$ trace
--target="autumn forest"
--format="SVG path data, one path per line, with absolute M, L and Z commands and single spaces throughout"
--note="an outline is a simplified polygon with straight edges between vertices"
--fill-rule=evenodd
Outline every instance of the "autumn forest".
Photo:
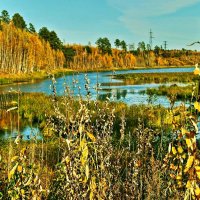
M 8 73 L 29 73 L 45 69 L 66 68 L 77 70 L 91 70 L 115 68 L 128 68 L 141 67 L 162 66 L 191 65 L 200 60 L 200 53 L 193 51 L 184 49 L 180 50 L 165 50 L 161 47 L 157 46 L 152 50 L 148 45 L 141 41 L 135 49 L 134 44 L 128 46 L 124 40 L 117 39 L 116 38 L 113 49 L 108 38 L 99 38 L 96 42 L 96 47 L 92 46 L 89 44 L 85 46 L 77 44 L 69 45 L 71 44 L 63 44 L 57 35 L 55 31 L 50 31 L 45 27 L 41 28 L 37 34 L 33 24 L 30 23 L 28 28 L 21 14 L 15 13 L 11 19 L 7 10 L 3 10 L 0 17 L 0 71 Z

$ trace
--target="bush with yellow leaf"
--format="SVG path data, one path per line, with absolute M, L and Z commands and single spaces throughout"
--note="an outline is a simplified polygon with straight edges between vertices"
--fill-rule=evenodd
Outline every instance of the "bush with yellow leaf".
M 5 181 L 6 187 L 4 193 L 4 199 L 41 199 L 43 191 L 39 177 L 39 170 L 38 165 L 37 167 L 35 163 L 32 163 L 28 164 L 26 154 L 26 148 L 24 148 L 19 152 L 21 153 L 17 156 L 12 157 L 11 160 L 10 166 L 8 169 L 8 173 L 7 178 Z

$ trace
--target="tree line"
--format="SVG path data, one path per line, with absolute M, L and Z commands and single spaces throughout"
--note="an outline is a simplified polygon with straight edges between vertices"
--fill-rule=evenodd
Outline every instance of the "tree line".
M 11 20 L 7 11 L 3 10 L 0 17 L 0 71 L 8 73 L 29 73 L 35 71 L 39 71 L 43 69 L 54 69 L 58 67 L 63 67 L 65 62 L 65 58 L 63 52 L 60 50 L 52 47 L 50 43 L 42 38 L 39 34 L 36 33 L 34 26 L 30 23 L 28 28 L 22 16 L 17 13 L 13 15 Z
M 191 51 L 183 49 L 181 50 L 164 50 L 162 47 L 156 46 L 152 50 L 149 44 L 145 44 L 143 41 L 138 43 L 137 49 L 134 44 L 128 45 L 124 40 L 116 39 L 114 42 L 114 47 L 112 47 L 110 40 L 106 37 L 99 37 L 96 42 L 96 47 L 89 45 L 77 45 L 63 44 L 57 34 L 54 30 L 50 30 L 46 27 L 43 27 L 37 32 L 33 24 L 31 23 L 27 24 L 24 19 L 19 13 L 15 13 L 11 18 L 6 10 L 2 10 L 0 17 L 0 72 L 17 73 L 27 73 L 44 69 L 54 69 L 60 67 L 64 67 L 81 70 L 90 70 L 104 68 L 132 68 L 136 66 L 148 66 L 146 67 L 165 65 L 180 65 L 193 64 L 200 61 L 200 56 L 198 52 Z
M 105 52 L 105 49 L 101 49 L 87 45 L 88 46 L 76 45 L 68 45 L 67 47 L 66 45 L 67 59 L 67 66 L 68 66 L 73 69 L 80 70 L 95 70 L 103 68 L 108 68 L 106 69 L 113 68 L 127 68 L 134 67 L 135 65 L 136 60 L 134 55 L 130 53 L 126 53 L 120 50 L 116 49 L 111 49 L 110 48 L 108 52 Z

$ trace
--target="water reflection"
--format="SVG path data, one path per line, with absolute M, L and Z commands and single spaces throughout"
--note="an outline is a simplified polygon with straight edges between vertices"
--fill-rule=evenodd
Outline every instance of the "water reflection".
M 80 95 L 83 97 L 89 93 L 92 100 L 100 99 L 101 100 L 105 100 L 107 97 L 114 101 L 122 101 L 130 105 L 135 104 L 140 104 L 144 103 L 144 104 L 148 103 L 148 95 L 142 94 L 139 92 L 148 88 L 158 88 L 161 84 L 152 83 L 150 84 L 140 84 L 136 85 L 124 83 L 120 80 L 115 80 L 112 76 L 114 71 L 108 71 L 106 72 L 94 72 L 86 74 L 87 73 L 76 73 L 72 75 L 66 75 L 62 77 L 56 79 L 56 87 L 57 95 L 63 95 L 66 87 L 70 90 L 71 94 L 75 96 Z M 52 94 L 52 89 L 50 86 L 52 83 L 50 79 L 47 79 L 40 82 L 31 84 L 32 83 L 16 85 L 12 85 L 12 89 L 16 90 L 20 89 L 23 92 L 39 92 L 47 94 L 47 95 Z M 148 73 L 179 72 L 192 72 L 194 68 L 193 67 L 189 68 L 182 68 L 179 67 L 175 68 L 153 69 L 126 70 L 120 71 L 116 71 L 116 74 L 139 73 Z M 166 107 L 170 106 L 168 99 L 165 97 L 160 96 L 156 98 L 155 104 L 161 104 Z M 9 91 L 11 86 L 2 86 L 0 90 Z M 90 82 L 86 88 L 86 86 L 87 78 Z M 97 93 L 97 85 L 101 85 Z M 163 84 L 166 85 L 171 85 L 169 84 Z
M 8 129 L 12 129 L 12 127 L 17 127 L 18 123 L 18 116 L 16 112 L 8 112 L 5 110 L 0 109 L 0 130 Z
M 98 95 L 97 99 L 100 100 L 105 100 L 109 98 L 109 99 L 113 101 L 117 101 L 121 100 L 123 101 L 126 97 L 127 93 L 128 94 L 128 90 L 124 89 L 126 90 L 116 89 L 118 88 L 113 89 L 109 88 L 110 89 L 102 89 L 102 91 L 106 92 L 104 93 L 100 93 L 102 94 Z M 134 94 L 134 91 L 129 91 L 130 92 L 133 94 Z
M 112 97 L 112 93 L 104 93 L 106 94 L 101 94 L 97 96 L 97 99 L 100 100 L 104 101 L 111 98 Z
M 140 84 L 136 85 L 124 83 L 120 80 L 116 80 L 112 78 L 113 73 L 111 70 L 106 72 L 94 72 L 86 74 L 84 73 L 78 73 L 71 75 L 67 75 L 56 79 L 56 90 L 58 95 L 63 95 L 66 87 L 71 91 L 71 94 L 75 96 L 80 95 L 85 96 L 89 92 L 92 100 L 105 100 L 108 98 L 112 101 L 119 101 L 129 104 L 127 105 L 138 104 L 145 104 L 152 103 L 156 105 L 160 104 L 165 107 L 169 107 L 170 103 L 168 99 L 164 96 L 151 97 L 147 94 L 140 92 L 150 88 L 157 88 L 161 85 L 166 85 L 168 86 L 174 83 L 162 84 L 150 83 L 152 84 Z M 11 112 L 7 112 L 4 110 L 0 111 L 0 137 L 5 139 L 10 138 L 15 138 L 19 132 L 23 135 L 23 139 L 27 140 L 33 137 L 41 138 L 40 131 L 38 127 L 36 126 L 32 128 L 23 121 L 23 122 L 18 123 L 18 117 L 17 112 L 13 111 Z M 39 92 L 47 94 L 47 95 L 52 94 L 52 88 L 50 87 L 52 83 L 50 79 L 47 79 L 42 81 L 34 83 L 26 83 L 14 85 L 6 86 L 0 86 L 0 91 L 9 91 L 10 89 L 18 91 L 20 89 L 21 92 Z M 192 72 L 194 68 L 192 67 L 190 68 L 181 68 L 149 69 L 117 71 L 116 70 L 116 74 L 137 73 L 146 73 L 179 72 Z M 89 84 L 86 88 L 86 78 L 89 80 Z M 179 105 L 181 103 L 177 101 L 175 105 Z M 185 84 L 175 83 L 181 86 Z M 97 91 L 97 85 L 101 85 L 100 86 Z M 17 126 L 25 128 L 13 128 L 13 127 L 19 127 Z
M 26 126 L 24 128 L 20 129 L 20 134 L 22 135 L 22 139 L 24 140 L 37 139 L 35 140 L 42 139 L 42 135 L 38 127 L 34 127 Z M 17 137 L 18 133 L 18 130 L 15 128 L 11 129 L 12 130 L 8 129 L 3 129 L 5 130 L 1 129 L 0 132 L 0 139 L 13 139 L 13 140 Z
M 15 111 L 10 111 L 10 112 L 1 109 L 0 112 L 0 139 L 15 139 L 19 133 L 22 135 L 23 140 L 29 140 L 33 138 L 40 139 L 42 138 L 39 128 L 36 126 L 31 127 L 26 124 L 28 123 L 24 120 L 19 120 L 18 117 L 18 113 Z

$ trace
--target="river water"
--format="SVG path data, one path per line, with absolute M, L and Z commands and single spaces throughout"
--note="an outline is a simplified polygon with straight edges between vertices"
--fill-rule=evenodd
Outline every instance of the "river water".
M 192 72 L 194 69 L 194 67 L 186 68 L 182 68 L 177 68 L 150 69 L 125 70 L 119 71 L 94 72 L 86 73 L 76 73 L 72 75 L 66 75 L 62 77 L 56 78 L 56 83 L 55 83 L 57 95 L 63 95 L 66 88 L 70 91 L 70 94 L 76 96 L 80 95 L 84 97 L 88 94 L 92 100 L 99 99 L 103 100 L 108 97 L 112 101 L 123 102 L 129 105 L 138 104 L 147 104 L 150 100 L 156 105 L 160 104 L 165 107 L 169 107 L 170 103 L 166 96 L 158 96 L 152 99 L 147 95 L 139 92 L 148 88 L 156 88 L 163 84 L 157 84 L 153 83 L 149 84 L 131 85 L 127 85 L 123 84 L 123 81 L 114 79 L 112 75 L 117 74 L 140 73 L 151 73 L 188 72 Z M 47 79 L 39 82 L 33 83 L 29 83 L 17 84 L 6 86 L 1 86 L 0 91 L 19 90 L 22 92 L 37 92 L 44 93 L 48 95 L 52 94 L 52 79 Z M 17 132 L 15 131 L 11 134 L 7 131 L 3 133 L 0 132 L 0 138 L 8 138 L 8 134 L 15 138 Z M 22 130 L 22 134 L 24 135 L 25 139 L 29 137 L 28 132 L 30 133 L 30 127 L 27 127 Z M 36 127 L 31 132 L 35 132 L 39 131 Z M 175 83 L 167 83 L 167 85 L 173 84 Z M 177 105 L 182 102 L 176 102 Z
M 141 94 L 140 91 L 145 90 L 148 88 L 156 88 L 164 84 L 157 84 L 153 83 L 149 84 L 131 85 L 127 85 L 123 84 L 123 81 L 114 79 L 112 77 L 113 74 L 141 73 L 154 73 L 177 72 L 191 72 L 194 70 L 194 66 L 190 68 L 174 68 L 152 69 L 146 69 L 128 70 L 118 71 L 112 72 L 114 71 L 98 72 L 82 73 L 78 73 L 71 75 L 66 75 L 62 77 L 56 79 L 56 91 L 58 95 L 63 95 L 66 87 L 66 85 L 69 89 L 71 94 L 75 95 L 73 96 L 81 95 L 83 98 L 88 92 L 93 100 L 97 98 L 100 99 L 104 99 L 107 97 L 109 97 L 111 101 L 120 101 L 126 103 L 130 105 L 135 104 L 147 104 L 149 100 L 149 96 L 145 94 Z M 18 84 L 6 86 L 1 86 L 0 90 L 4 91 L 13 90 L 19 90 L 23 92 L 39 92 L 47 94 L 52 94 L 52 79 L 48 79 L 35 83 L 30 83 Z M 154 104 L 160 104 L 168 108 L 169 104 L 168 99 L 164 96 L 159 96 L 154 99 Z M 85 89 L 85 85 L 87 80 L 89 80 L 89 85 L 88 83 L 89 89 L 87 90 Z M 98 94 L 97 91 L 97 84 L 99 85 L 98 90 Z M 175 83 L 168 83 L 168 85 Z

